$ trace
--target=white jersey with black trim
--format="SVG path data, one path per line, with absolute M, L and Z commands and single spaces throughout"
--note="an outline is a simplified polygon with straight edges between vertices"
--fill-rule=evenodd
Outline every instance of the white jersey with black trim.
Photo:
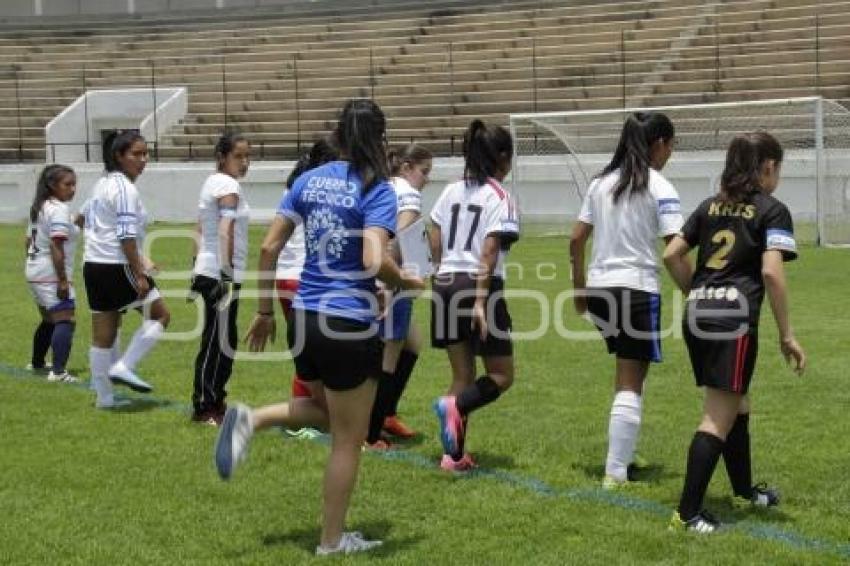
M 391 184 L 397 196 L 398 208 L 398 213 L 405 211 L 410 211 L 421 215 L 421 193 L 412 186 L 407 180 L 402 177 L 395 177 L 391 179 Z
M 51 254 L 51 240 L 55 239 L 62 240 L 65 254 L 64 261 L 65 272 L 68 280 L 72 280 L 74 265 L 74 260 L 76 245 L 79 229 L 73 223 L 72 216 L 68 204 L 51 197 L 43 203 L 35 224 L 30 224 L 28 229 L 30 240 L 25 272 L 27 281 L 39 283 L 49 283 L 58 281 Z
M 624 194 L 616 204 L 613 200 L 613 189 L 620 177 L 619 170 L 593 180 L 584 199 L 578 220 L 593 226 L 592 254 L 588 270 L 587 286 L 595 288 L 612 287 L 622 287 L 654 293 L 660 290 L 659 274 L 658 239 L 677 234 L 684 225 L 679 196 L 674 186 L 657 171 L 649 169 L 648 191 L 633 195 Z
M 483 244 L 487 236 L 498 235 L 502 238 L 502 247 L 492 276 L 504 278 L 505 274 L 504 264 L 508 246 L 519 238 L 519 216 L 516 204 L 511 195 L 493 178 L 482 185 L 470 184 L 463 180 L 447 185 L 431 212 L 431 220 L 440 227 L 442 252 L 438 274 L 453 273 L 477 273 L 480 267 Z
M 209 176 L 202 187 L 199 199 L 199 221 L 201 237 L 193 273 L 216 279 L 220 277 L 221 264 L 220 260 L 219 223 L 223 214 L 232 216 L 234 223 L 234 234 L 232 264 L 234 282 L 241 282 L 243 278 L 248 254 L 248 227 L 250 215 L 250 208 L 241 192 L 241 188 L 237 180 L 225 173 L 216 173 Z M 235 211 L 222 211 L 217 200 L 228 195 L 237 195 L 237 206 Z
M 98 180 L 92 192 L 92 196 L 87 203 L 85 213 L 85 245 L 84 262 L 114 264 L 128 263 L 121 245 L 122 240 L 132 239 L 136 241 L 140 255 L 148 221 L 148 215 L 139 197 L 138 189 L 122 172 L 113 172 Z
M 306 256 L 304 225 L 300 222 L 295 228 L 290 238 L 287 243 L 281 251 L 278 257 L 275 276 L 275 280 L 300 280 L 301 274 L 304 264 Z M 288 192 L 288 188 L 284 193 L 284 195 Z

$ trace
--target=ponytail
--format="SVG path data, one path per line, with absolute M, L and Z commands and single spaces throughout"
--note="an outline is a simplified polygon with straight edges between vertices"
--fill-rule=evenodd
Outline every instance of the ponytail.
M 37 183 L 35 195 L 30 210 L 29 218 L 32 223 L 36 223 L 40 212 L 44 202 L 52 196 L 52 190 L 60 179 L 66 174 L 74 174 L 74 170 L 66 166 L 57 164 L 53 164 L 46 167 L 42 170 Z
M 473 182 L 479 185 L 485 184 L 488 178 L 509 170 L 513 152 L 513 141 L 509 132 L 504 127 L 488 125 L 479 119 L 475 119 L 470 124 L 464 135 L 463 144 L 463 153 L 465 161 L 464 176 L 468 185 Z
M 726 202 L 733 203 L 742 201 L 746 194 L 760 187 L 760 173 L 762 164 L 769 159 L 780 163 L 783 158 L 783 149 L 777 140 L 771 135 L 766 132 L 759 131 L 752 133 L 736 135 L 732 140 L 727 151 L 726 161 L 721 177 L 720 198 Z
M 650 149 L 659 140 L 667 142 L 674 137 L 675 131 L 672 123 L 668 117 L 661 113 L 651 112 L 647 113 L 640 112 L 631 114 L 626 119 L 621 134 L 619 142 L 611 161 L 598 176 L 603 176 L 620 169 L 620 176 L 613 190 L 613 200 L 615 204 L 627 191 L 630 195 L 645 192 L 648 188 L 650 161 Z
M 351 99 L 344 107 L 333 137 L 341 153 L 345 155 L 361 179 L 364 194 L 382 180 L 386 180 L 389 176 L 385 147 L 386 121 L 384 113 L 375 102 L 365 99 Z

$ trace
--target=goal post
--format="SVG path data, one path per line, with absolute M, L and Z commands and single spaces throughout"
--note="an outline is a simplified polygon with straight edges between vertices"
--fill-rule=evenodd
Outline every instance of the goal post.
M 829 246 L 850 246 L 850 112 L 838 102 L 817 97 L 657 107 L 515 114 L 510 115 L 510 126 L 515 146 L 512 174 L 513 190 L 519 201 L 526 222 L 555 222 L 565 230 L 577 214 L 584 193 L 593 177 L 607 164 L 616 148 L 625 117 L 632 112 L 659 111 L 669 116 L 676 130 L 675 150 L 663 173 L 680 191 L 684 212 L 690 213 L 699 202 L 717 191 L 728 145 L 735 134 L 759 130 L 768 131 L 780 141 L 785 151 L 781 182 L 777 196 L 789 206 L 798 225 L 801 239 Z

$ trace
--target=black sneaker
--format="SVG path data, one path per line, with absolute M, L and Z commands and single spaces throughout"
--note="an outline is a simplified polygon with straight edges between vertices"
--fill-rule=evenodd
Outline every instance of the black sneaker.
M 759 483 L 752 488 L 752 494 L 750 500 L 753 506 L 767 508 L 779 505 L 780 501 L 780 495 L 778 489 L 774 488 L 770 488 L 764 483 Z

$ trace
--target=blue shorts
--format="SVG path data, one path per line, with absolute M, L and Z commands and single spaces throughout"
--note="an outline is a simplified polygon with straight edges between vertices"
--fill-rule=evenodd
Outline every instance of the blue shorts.
M 407 338 L 412 317 L 413 299 L 410 297 L 394 297 L 391 307 L 388 311 L 386 318 L 380 321 L 380 334 L 383 340 L 404 340 Z

